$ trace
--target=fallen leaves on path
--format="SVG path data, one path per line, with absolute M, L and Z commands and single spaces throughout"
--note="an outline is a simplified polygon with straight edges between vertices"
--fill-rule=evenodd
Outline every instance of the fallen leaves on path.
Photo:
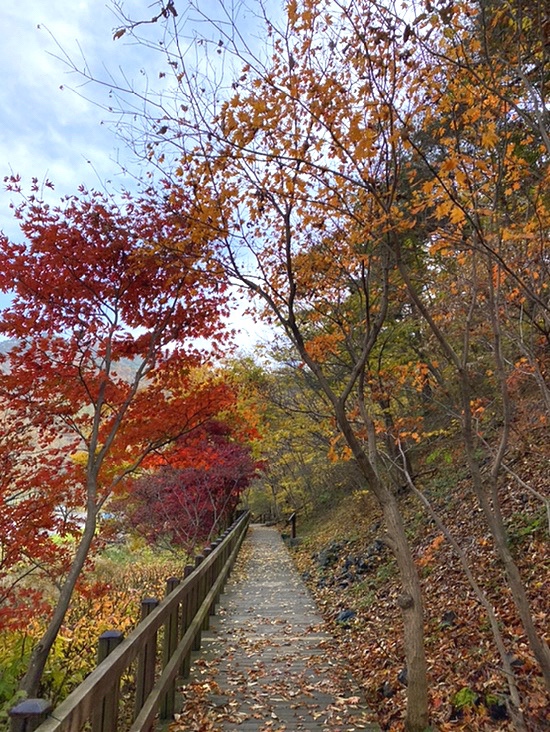
M 246 542 L 231 581 L 237 585 L 253 573 L 256 578 L 245 597 L 236 597 L 234 606 L 227 612 L 221 611 L 207 640 L 201 656 L 193 666 L 192 680 L 181 689 L 184 700 L 180 716 L 170 727 L 171 732 L 217 732 L 237 728 L 247 722 L 246 729 L 254 729 L 260 732 L 298 732 L 305 729 L 317 729 L 321 732 L 353 732 L 372 728 L 372 719 L 349 675 L 337 660 L 337 648 L 332 639 L 318 627 L 319 618 L 309 597 L 305 594 L 311 610 L 296 612 L 296 607 L 302 607 L 304 588 L 283 548 L 284 558 L 288 564 L 280 580 L 280 566 L 272 567 L 274 559 L 256 548 L 253 557 Z M 274 585 L 273 600 L 265 590 L 266 585 Z M 304 627 L 304 620 L 317 620 Z

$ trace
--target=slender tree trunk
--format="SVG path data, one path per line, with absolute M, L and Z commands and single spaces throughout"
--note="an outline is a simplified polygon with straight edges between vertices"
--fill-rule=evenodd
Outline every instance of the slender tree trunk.
M 56 607 L 43 635 L 33 649 L 27 670 L 20 683 L 20 690 L 25 692 L 30 698 L 39 696 L 42 675 L 51 650 L 60 630 L 71 601 L 74 590 L 87 558 L 95 533 L 97 522 L 97 509 L 94 504 L 92 509 L 88 509 L 83 533 L 67 577 L 62 586 Z
M 550 650 L 547 644 L 538 633 L 534 623 L 529 601 L 523 581 L 516 563 L 509 548 L 507 532 L 498 511 L 494 510 L 488 498 L 483 486 L 478 486 L 475 491 L 481 507 L 483 511 L 494 541 L 496 550 L 502 562 L 512 596 L 533 653 L 541 669 L 546 686 L 550 691 Z
M 407 697 L 407 715 L 405 725 L 407 732 L 422 732 L 429 726 L 427 668 L 424 645 L 424 627 L 423 606 L 420 583 L 415 563 L 411 553 L 402 518 L 396 499 L 391 492 L 387 490 L 387 495 L 381 504 L 391 546 L 399 568 L 402 592 L 397 599 L 402 615 L 404 626 L 404 641 L 408 682 Z
M 407 705 L 405 726 L 406 732 L 423 732 L 427 729 L 429 722 L 427 667 L 424 644 L 424 619 L 421 587 L 416 565 L 411 552 L 398 502 L 390 487 L 385 485 L 376 473 L 345 415 L 343 408 L 335 410 L 338 423 L 371 490 L 381 506 L 389 545 L 397 561 L 402 591 L 397 601 L 401 611 L 404 625 L 404 642 L 407 673 Z
M 502 518 L 496 486 L 496 478 L 491 476 L 491 484 L 493 500 L 491 503 L 486 484 L 481 474 L 475 454 L 474 434 L 469 406 L 470 402 L 470 393 L 467 376 L 463 374 L 461 382 L 461 389 L 463 405 L 463 438 L 474 492 L 485 517 L 489 529 L 495 543 L 495 549 L 502 562 L 515 605 L 526 633 L 530 646 L 536 659 L 540 666 L 547 687 L 550 691 L 550 649 L 544 640 L 540 637 L 534 623 L 527 594 L 518 568 L 509 549 L 507 532 Z
M 529 600 L 518 568 L 509 549 L 505 528 L 494 518 L 494 526 L 492 530 L 499 554 L 502 560 L 513 598 L 534 655 L 539 664 L 548 690 L 550 691 L 550 647 L 538 633 L 533 620 Z
M 477 464 L 472 472 L 475 488 L 492 533 L 497 550 L 501 558 L 512 594 L 531 647 L 540 666 L 548 689 L 550 690 L 550 649 L 544 640 L 537 632 L 533 619 L 527 594 L 518 568 L 510 551 L 507 531 L 502 514 L 498 486 L 498 478 L 507 449 L 512 418 L 512 410 L 504 358 L 502 351 L 502 335 L 499 317 L 500 289 L 500 278 L 495 282 L 491 267 L 492 262 L 488 262 L 489 273 L 490 313 L 493 332 L 493 354 L 501 392 L 503 427 L 499 446 L 494 458 L 486 491 Z M 465 425 L 469 433 L 468 456 L 471 466 L 474 462 L 473 439 L 471 419 L 468 414 Z
M 396 239 L 396 252 L 399 269 L 411 297 L 422 316 L 434 334 L 449 362 L 455 366 L 460 388 L 460 401 L 463 413 L 462 426 L 463 440 L 468 463 L 471 473 L 473 491 L 484 513 L 487 524 L 495 543 L 495 548 L 503 564 L 511 592 L 534 655 L 540 666 L 546 685 L 550 690 L 550 649 L 544 640 L 540 638 L 534 624 L 527 595 L 518 569 L 509 550 L 506 531 L 501 517 L 498 519 L 490 503 L 475 454 L 475 440 L 470 407 L 471 392 L 470 383 L 466 369 L 420 297 L 400 256 L 399 244 Z M 500 515 L 496 494 L 493 490 L 498 515 Z M 497 478 L 493 475 L 493 483 Z
M 460 562 L 466 576 L 480 603 L 486 611 L 494 638 L 501 660 L 503 670 L 510 693 L 510 699 L 509 710 L 517 732 L 527 732 L 521 708 L 521 700 L 514 673 L 495 611 L 487 596 L 475 578 L 468 559 L 466 555 L 424 493 L 416 486 L 404 460 L 403 470 L 410 489 L 428 511 L 437 526 L 452 547 Z M 401 450 L 403 459 L 405 454 Z

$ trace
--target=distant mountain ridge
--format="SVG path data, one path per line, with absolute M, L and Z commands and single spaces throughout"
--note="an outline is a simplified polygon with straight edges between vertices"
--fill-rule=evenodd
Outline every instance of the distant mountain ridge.
M 120 377 L 126 381 L 130 381 L 134 378 L 137 368 L 137 366 L 131 359 L 123 358 L 114 365 L 114 370 Z M 0 355 L 5 355 L 19 342 L 15 339 L 8 339 L 0 341 Z M 0 369 L 3 367 L 0 364 Z

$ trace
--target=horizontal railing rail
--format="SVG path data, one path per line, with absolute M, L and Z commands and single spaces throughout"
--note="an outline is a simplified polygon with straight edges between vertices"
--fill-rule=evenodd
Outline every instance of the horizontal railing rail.
M 160 603 L 148 598 L 142 605 L 142 620 L 126 639 L 117 630 L 105 632 L 100 639 L 98 665 L 89 675 L 59 706 L 52 710 L 45 699 L 26 700 L 10 711 L 12 732 L 77 732 L 89 721 L 93 732 L 117 732 L 125 728 L 132 732 L 150 732 L 157 717 L 163 720 L 171 719 L 174 712 L 177 676 L 185 678 L 189 672 L 191 652 L 200 648 L 201 631 L 208 628 L 209 616 L 214 614 L 216 604 L 239 551 L 249 523 L 249 514 L 245 511 L 224 535 L 195 558 L 195 565 L 186 566 L 183 579 L 171 578 L 167 581 L 167 595 Z M 130 726 L 119 722 L 119 696 L 121 679 L 129 670 L 133 663 L 136 667 L 134 671 L 135 694 L 133 720 Z M 164 629 L 162 648 L 159 648 L 159 630 Z

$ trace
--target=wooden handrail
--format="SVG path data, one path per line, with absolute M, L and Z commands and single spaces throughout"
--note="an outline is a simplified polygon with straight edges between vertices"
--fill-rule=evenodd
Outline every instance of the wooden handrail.
M 94 726 L 97 718 L 97 711 L 103 704 L 103 700 L 118 688 L 122 676 L 135 659 L 148 657 L 150 663 L 154 664 L 158 653 L 151 653 L 151 646 L 157 643 L 157 631 L 165 624 L 165 633 L 170 632 L 173 641 L 165 646 L 163 670 L 146 697 L 140 701 L 141 709 L 135 709 L 135 718 L 130 732 L 145 732 L 150 730 L 159 710 L 170 713 L 173 709 L 174 681 L 181 671 L 189 668 L 189 657 L 208 621 L 233 565 L 247 530 L 250 514 L 246 512 L 240 516 L 218 545 L 213 547 L 181 581 L 139 624 L 90 674 L 38 727 L 26 723 L 25 729 L 35 729 L 39 732 L 77 732 L 94 714 Z M 9 712 L 12 717 L 12 730 L 21 729 L 21 716 L 15 707 Z M 103 732 L 116 732 L 121 728 L 110 729 L 108 719 L 102 727 Z M 174 642 L 174 627 L 178 633 Z M 116 720 L 116 713 L 109 716 Z M 170 656 L 165 650 L 170 647 Z M 190 606 L 194 612 L 191 617 Z

